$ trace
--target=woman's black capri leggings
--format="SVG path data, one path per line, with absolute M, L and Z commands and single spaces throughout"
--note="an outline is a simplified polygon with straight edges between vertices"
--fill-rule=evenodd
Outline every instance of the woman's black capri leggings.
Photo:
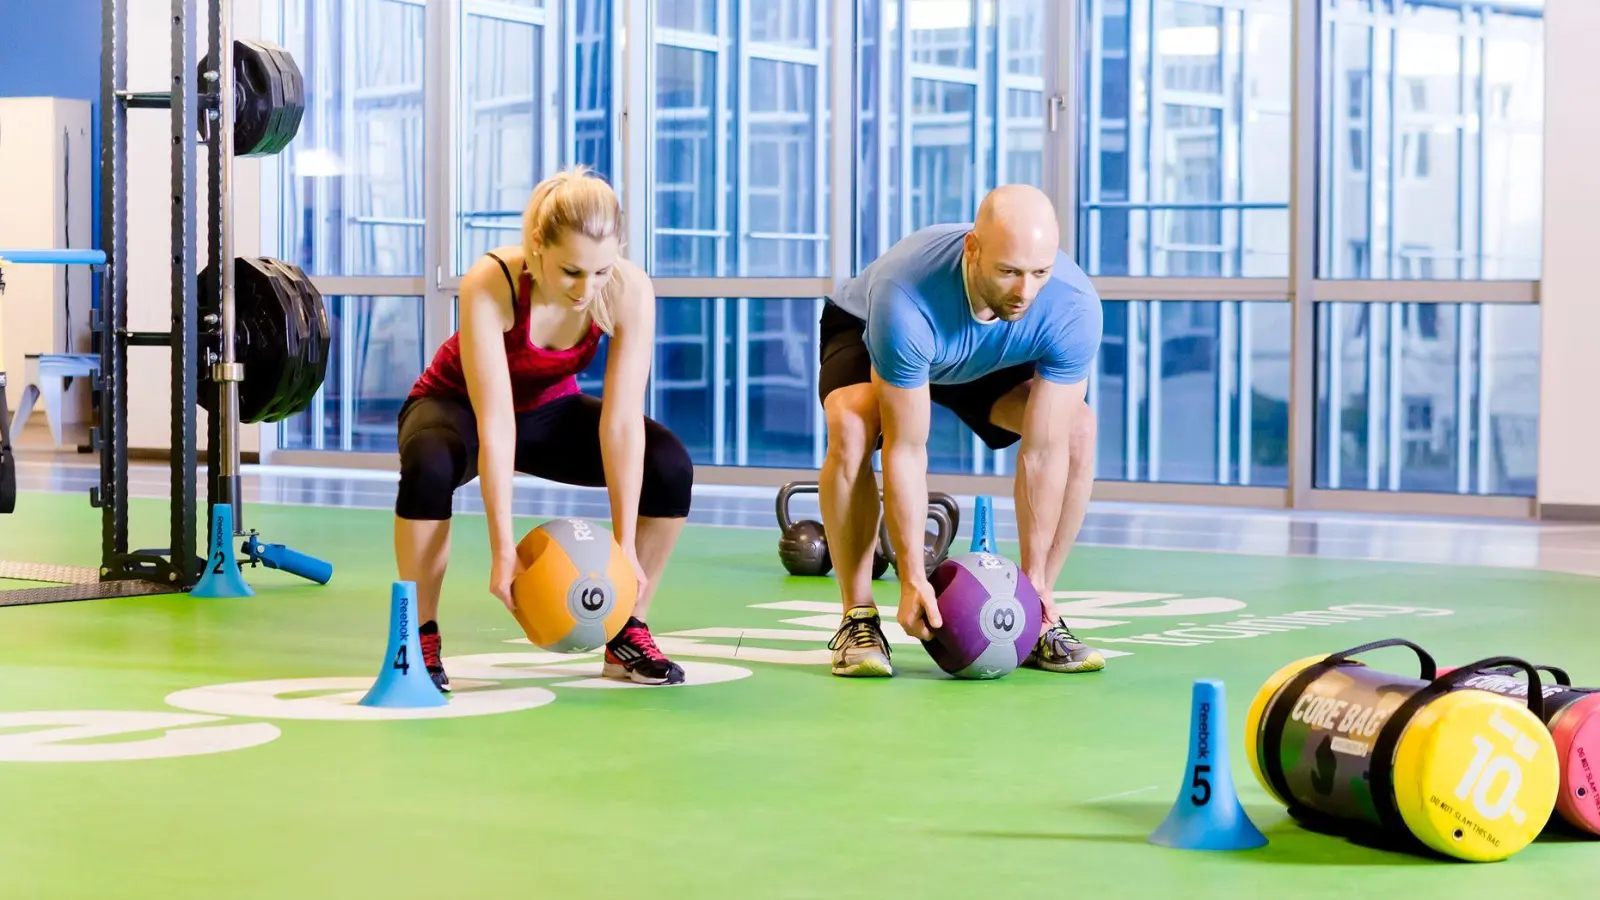
M 443 520 L 451 518 L 454 490 L 476 477 L 479 443 L 475 413 L 464 399 L 427 397 L 408 400 L 399 414 L 400 483 L 396 504 L 397 517 L 412 520 Z M 514 466 L 518 472 L 562 483 L 591 487 L 605 486 L 600 440 L 601 400 L 578 393 L 554 400 L 517 416 Z M 689 513 L 693 480 L 693 464 L 681 441 L 666 427 L 646 416 L 644 464 L 638 515 L 649 518 L 683 518 Z

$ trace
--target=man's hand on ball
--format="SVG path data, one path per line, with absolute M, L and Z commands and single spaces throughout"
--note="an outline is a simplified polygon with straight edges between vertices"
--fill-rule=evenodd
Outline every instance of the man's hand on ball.
M 1058 617 L 1054 596 L 1053 585 L 1046 583 L 1047 579 L 1042 575 L 1024 573 L 1040 598 L 1044 609 L 1044 619 L 1046 623 L 1054 623 Z
M 933 630 L 943 626 L 931 585 L 924 577 L 901 582 L 901 596 L 898 608 L 897 620 L 908 635 L 922 641 L 933 640 Z

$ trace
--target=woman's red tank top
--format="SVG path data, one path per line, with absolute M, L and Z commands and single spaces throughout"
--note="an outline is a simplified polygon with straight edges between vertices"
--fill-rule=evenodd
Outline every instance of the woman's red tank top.
M 503 335 L 515 410 L 519 415 L 561 397 L 579 393 L 575 376 L 591 363 L 597 352 L 602 332 L 597 324 L 591 323 L 589 330 L 577 344 L 567 349 L 549 350 L 533 345 L 528 338 L 527 330 L 532 284 L 531 276 L 525 269 L 514 285 L 514 326 Z M 462 366 L 459 330 L 438 349 L 430 365 L 416 381 L 409 395 L 411 399 L 426 397 L 451 397 L 465 400 L 469 396 Z M 511 276 L 503 261 L 491 254 L 501 266 L 510 282 Z

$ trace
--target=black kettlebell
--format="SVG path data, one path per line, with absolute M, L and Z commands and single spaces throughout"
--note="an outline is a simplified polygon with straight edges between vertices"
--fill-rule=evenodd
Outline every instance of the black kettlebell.
M 822 523 L 808 519 L 793 522 L 789 510 L 790 499 L 797 493 L 818 493 L 818 485 L 814 482 L 791 482 L 782 486 L 777 494 L 776 509 L 778 523 L 782 531 L 778 544 L 778 551 L 781 562 L 790 574 L 800 576 L 824 576 L 833 568 Z
M 955 527 L 942 503 L 929 503 L 928 518 L 934 522 L 936 527 L 934 531 L 925 532 L 924 553 L 924 564 L 925 574 L 930 577 L 939 564 L 943 562 L 956 535 Z M 888 531 L 886 516 L 880 519 L 878 546 L 875 555 L 875 571 L 877 559 L 883 559 L 885 568 L 896 563 L 895 552 Z
M 929 501 L 931 506 L 936 506 L 944 511 L 949 524 L 947 537 L 931 531 L 925 535 L 925 546 L 939 548 L 938 557 L 933 566 L 935 568 L 947 558 L 950 549 L 959 533 L 960 520 L 960 509 L 954 498 L 944 492 L 929 492 Z

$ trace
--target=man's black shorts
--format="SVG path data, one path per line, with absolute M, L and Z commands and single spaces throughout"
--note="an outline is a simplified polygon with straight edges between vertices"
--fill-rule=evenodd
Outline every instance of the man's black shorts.
M 1030 380 L 1036 370 L 1032 364 L 1021 364 L 992 372 L 974 381 L 961 384 L 930 384 L 930 399 L 953 412 L 993 450 L 1007 447 L 1020 440 L 1020 435 L 992 424 L 989 415 L 995 403 L 1017 386 Z M 824 401 L 831 392 L 839 388 L 871 381 L 871 361 L 864 341 L 865 323 L 828 300 L 820 320 L 820 354 L 819 399 Z

